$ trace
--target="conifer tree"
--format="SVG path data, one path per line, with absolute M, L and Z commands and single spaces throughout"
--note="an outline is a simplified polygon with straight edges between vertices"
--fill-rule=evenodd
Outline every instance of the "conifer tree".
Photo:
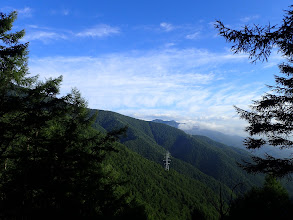
M 248 192 L 244 195 L 239 197 L 232 202 L 230 211 L 229 216 L 225 219 L 281 219 L 283 220 L 288 219 L 292 219 L 293 214 L 292 211 L 292 202 L 291 202 L 287 191 L 275 177 L 269 175 L 266 176 L 264 186 L 260 188 L 253 188 Z
M 123 216 L 128 216 L 130 220 L 135 215 L 144 216 L 143 208 L 140 208 L 140 212 L 135 212 L 133 208 L 136 204 L 126 202 L 125 195 L 118 193 L 119 184 L 103 164 L 105 156 L 110 152 L 115 151 L 115 142 L 122 131 L 114 131 L 107 134 L 100 133 L 91 126 L 96 114 L 90 114 L 85 101 L 81 97 L 77 89 L 62 97 L 58 97 L 60 85 L 62 78 L 50 79 L 44 82 L 38 81 L 37 77 L 28 77 L 27 59 L 28 49 L 28 44 L 22 44 L 18 42 L 24 35 L 24 31 L 12 32 L 12 26 L 17 14 L 13 12 L 8 15 L 0 13 L 0 39 L 2 43 L 0 47 L 0 138 L 0 219 L 51 219 L 55 218 L 74 219 L 117 219 Z
M 27 73 L 27 50 L 28 44 L 20 44 L 19 41 L 24 35 L 24 30 L 13 33 L 11 33 L 12 26 L 13 22 L 16 18 L 16 12 L 12 12 L 11 14 L 7 15 L 3 13 L 0 13 L 0 38 L 1 42 L 0 47 L 0 147 L 1 145 L 0 154 L 8 147 L 9 143 L 13 140 L 13 136 L 6 133 L 10 130 L 15 129 L 15 127 L 9 118 L 17 118 L 17 113 L 16 115 L 15 109 L 19 107 L 16 98 L 16 91 L 12 92 L 16 86 L 22 86 L 31 84 L 33 80 L 32 78 L 26 78 Z
M 270 24 L 263 27 L 258 25 L 250 26 L 246 25 L 242 30 L 234 30 L 227 27 L 220 21 L 217 21 L 215 27 L 219 31 L 219 35 L 223 36 L 229 42 L 234 43 L 231 50 L 235 53 L 248 53 L 252 62 L 263 61 L 268 61 L 269 56 L 275 47 L 287 62 L 280 63 L 279 68 L 283 76 L 275 76 L 276 85 L 270 86 L 271 92 L 266 93 L 260 100 L 254 101 L 249 111 L 236 107 L 236 112 L 250 124 L 245 128 L 251 137 L 246 138 L 244 143 L 248 149 L 256 149 L 270 145 L 281 149 L 286 148 L 293 148 L 293 142 L 292 136 L 293 128 L 293 14 L 292 5 L 286 12 L 283 20 L 281 24 L 272 26 Z M 282 177 L 293 172 L 293 158 L 276 158 L 271 155 L 266 154 L 265 158 L 256 157 L 252 157 L 252 163 L 246 161 L 242 166 L 246 170 L 253 173 L 259 172 L 272 174 L 276 176 Z

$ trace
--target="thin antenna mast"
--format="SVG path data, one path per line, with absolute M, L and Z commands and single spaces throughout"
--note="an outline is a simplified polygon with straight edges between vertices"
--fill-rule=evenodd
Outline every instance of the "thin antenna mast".
M 163 160 L 165 165 L 165 170 L 168 171 L 169 171 L 169 167 L 170 163 L 171 159 L 170 161 L 170 156 L 171 156 L 169 151 L 167 151 L 165 156 L 165 160 Z

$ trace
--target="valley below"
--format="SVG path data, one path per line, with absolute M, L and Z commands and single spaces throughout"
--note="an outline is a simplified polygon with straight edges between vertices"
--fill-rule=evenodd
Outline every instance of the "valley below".
M 189 219 L 200 213 L 205 219 L 218 219 L 221 203 L 227 210 L 232 198 L 242 195 L 254 186 L 262 186 L 264 179 L 264 175 L 250 175 L 243 170 L 236 164 L 244 161 L 250 161 L 251 153 L 239 146 L 232 146 L 235 141 L 229 144 L 229 138 L 223 134 L 222 138 L 226 144 L 221 143 L 211 139 L 203 134 L 197 135 L 185 132 L 173 126 L 173 127 L 161 121 L 145 121 L 136 119 L 113 112 L 99 110 L 97 119 L 94 124 L 95 128 L 102 132 L 107 132 L 127 126 L 127 132 L 120 140 L 118 153 L 113 153 L 109 159 L 110 164 L 122 180 L 126 182 L 124 186 L 126 190 L 142 204 L 145 206 L 150 219 Z M 171 153 L 170 171 L 164 170 L 164 157 L 167 151 Z M 293 185 L 287 181 L 283 181 L 284 185 L 289 190 L 291 197 L 293 194 Z M 222 133 L 217 133 L 219 138 Z

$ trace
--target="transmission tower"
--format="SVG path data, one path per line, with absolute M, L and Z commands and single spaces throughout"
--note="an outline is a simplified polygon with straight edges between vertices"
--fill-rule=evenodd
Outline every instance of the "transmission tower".
M 165 160 L 163 160 L 164 162 L 166 172 L 167 171 L 169 171 L 169 167 L 170 163 L 171 159 L 170 161 L 170 156 L 171 156 L 169 151 L 167 151 L 165 155 Z

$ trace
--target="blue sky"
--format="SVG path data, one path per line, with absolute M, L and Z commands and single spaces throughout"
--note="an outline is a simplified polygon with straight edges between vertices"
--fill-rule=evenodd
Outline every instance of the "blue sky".
M 69 93 L 72 88 L 79 89 L 91 108 L 110 110 L 141 119 L 150 120 L 157 118 L 182 122 L 185 127 L 199 126 L 205 128 L 217 130 L 227 133 L 244 135 L 243 130 L 246 122 L 240 120 L 232 105 L 247 109 L 252 100 L 259 99 L 266 90 L 265 84 L 274 84 L 273 74 L 278 74 L 277 64 L 283 61 L 281 55 L 274 51 L 267 63 L 251 64 L 246 54 L 233 55 L 230 51 L 231 44 L 226 43 L 224 39 L 218 36 L 213 24 L 217 18 L 232 28 L 238 29 L 247 24 L 279 24 L 291 1 L 259 0 L 232 1 L 228 0 L 216 1 L 166 0 L 95 0 L 57 0 L 46 1 L 26 0 L 5 0 L 0 5 L 1 12 L 18 11 L 18 18 L 14 25 L 15 30 L 26 29 L 26 35 L 22 42 L 30 41 L 29 68 L 32 75 L 39 74 L 41 79 L 63 75 L 61 94 Z

